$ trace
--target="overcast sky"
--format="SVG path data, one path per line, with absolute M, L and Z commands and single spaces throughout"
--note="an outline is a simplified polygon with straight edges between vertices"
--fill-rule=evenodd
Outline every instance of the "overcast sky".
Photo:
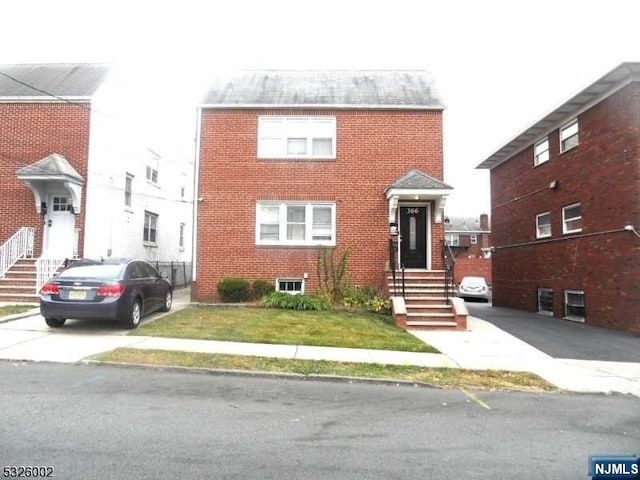
M 237 68 L 350 69 L 426 69 L 433 73 L 447 108 L 444 115 L 445 157 L 445 180 L 456 188 L 447 205 L 448 215 L 477 215 L 490 209 L 488 172 L 474 169 L 485 158 L 518 133 L 623 61 L 640 61 L 640 0 L 523 0 L 361 1 L 339 0 L 308 1 L 248 0 L 209 1 L 173 0 L 141 2 L 52 0 L 40 1 L 23 0 L 3 3 L 0 36 L 0 63 L 63 62 L 112 62 L 145 69 L 164 65 L 162 78 L 156 74 L 159 102 L 172 100 L 163 96 L 168 85 L 184 85 L 182 92 L 196 91 L 202 74 Z

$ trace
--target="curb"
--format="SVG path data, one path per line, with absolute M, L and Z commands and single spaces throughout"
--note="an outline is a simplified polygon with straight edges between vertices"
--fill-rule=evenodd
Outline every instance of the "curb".
M 217 369 L 213 368 L 197 367 L 187 367 L 168 365 L 143 364 L 92 360 L 82 360 L 76 363 L 80 365 L 94 365 L 98 366 L 103 365 L 112 366 L 120 368 L 141 368 L 162 371 L 185 372 L 209 375 L 232 376 L 237 377 L 268 378 L 290 380 L 325 381 L 338 383 L 361 384 L 373 384 L 383 386 L 391 386 L 402 387 L 444 389 L 446 388 L 437 385 L 421 382 L 392 379 L 378 379 L 363 377 L 348 377 L 335 375 L 315 374 L 306 374 L 283 372 L 274 372 L 250 370 Z

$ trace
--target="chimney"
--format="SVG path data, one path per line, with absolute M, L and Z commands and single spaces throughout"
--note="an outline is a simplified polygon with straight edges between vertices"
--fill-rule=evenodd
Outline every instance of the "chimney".
M 489 225 L 489 221 L 488 214 L 484 213 L 480 215 L 480 229 L 484 231 L 488 231 L 490 230 Z

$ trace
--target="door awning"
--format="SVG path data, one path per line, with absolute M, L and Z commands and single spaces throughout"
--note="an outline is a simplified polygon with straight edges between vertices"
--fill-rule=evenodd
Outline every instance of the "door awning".
M 449 185 L 426 174 L 418 169 L 414 168 L 391 184 L 385 191 L 386 196 L 389 202 L 389 222 L 392 223 L 396 221 L 396 212 L 399 201 L 434 201 L 435 205 L 435 219 L 436 223 L 441 223 L 443 219 L 443 211 L 447 196 L 452 192 L 453 188 Z
M 36 210 L 41 214 L 41 205 L 45 201 L 48 188 L 53 184 L 61 184 L 69 193 L 75 213 L 79 213 L 80 209 L 82 186 L 84 182 L 82 177 L 62 155 L 54 153 L 34 163 L 21 168 L 17 172 L 17 177 L 25 182 L 26 185 L 31 189 L 35 196 Z

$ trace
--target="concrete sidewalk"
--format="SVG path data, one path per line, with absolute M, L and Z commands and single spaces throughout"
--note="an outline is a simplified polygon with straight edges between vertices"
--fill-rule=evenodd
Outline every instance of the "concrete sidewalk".
M 554 358 L 483 320 L 471 317 L 468 322 L 469 331 L 410 331 L 413 335 L 438 349 L 442 354 L 436 354 L 296 345 L 252 344 L 248 343 L 165 338 L 127 335 L 128 330 L 116 329 L 111 322 L 67 322 L 71 328 L 53 329 L 47 327 L 42 317 L 32 313 L 0 324 L 0 359 L 15 360 L 62 362 L 79 362 L 88 357 L 118 348 L 153 349 L 270 357 L 275 358 L 336 361 L 474 369 L 510 370 L 535 373 L 560 388 L 572 391 L 634 394 L 640 398 L 640 363 L 600 362 Z M 175 291 L 173 312 L 189 305 L 189 289 Z M 166 314 L 155 314 L 144 320 L 144 324 Z

